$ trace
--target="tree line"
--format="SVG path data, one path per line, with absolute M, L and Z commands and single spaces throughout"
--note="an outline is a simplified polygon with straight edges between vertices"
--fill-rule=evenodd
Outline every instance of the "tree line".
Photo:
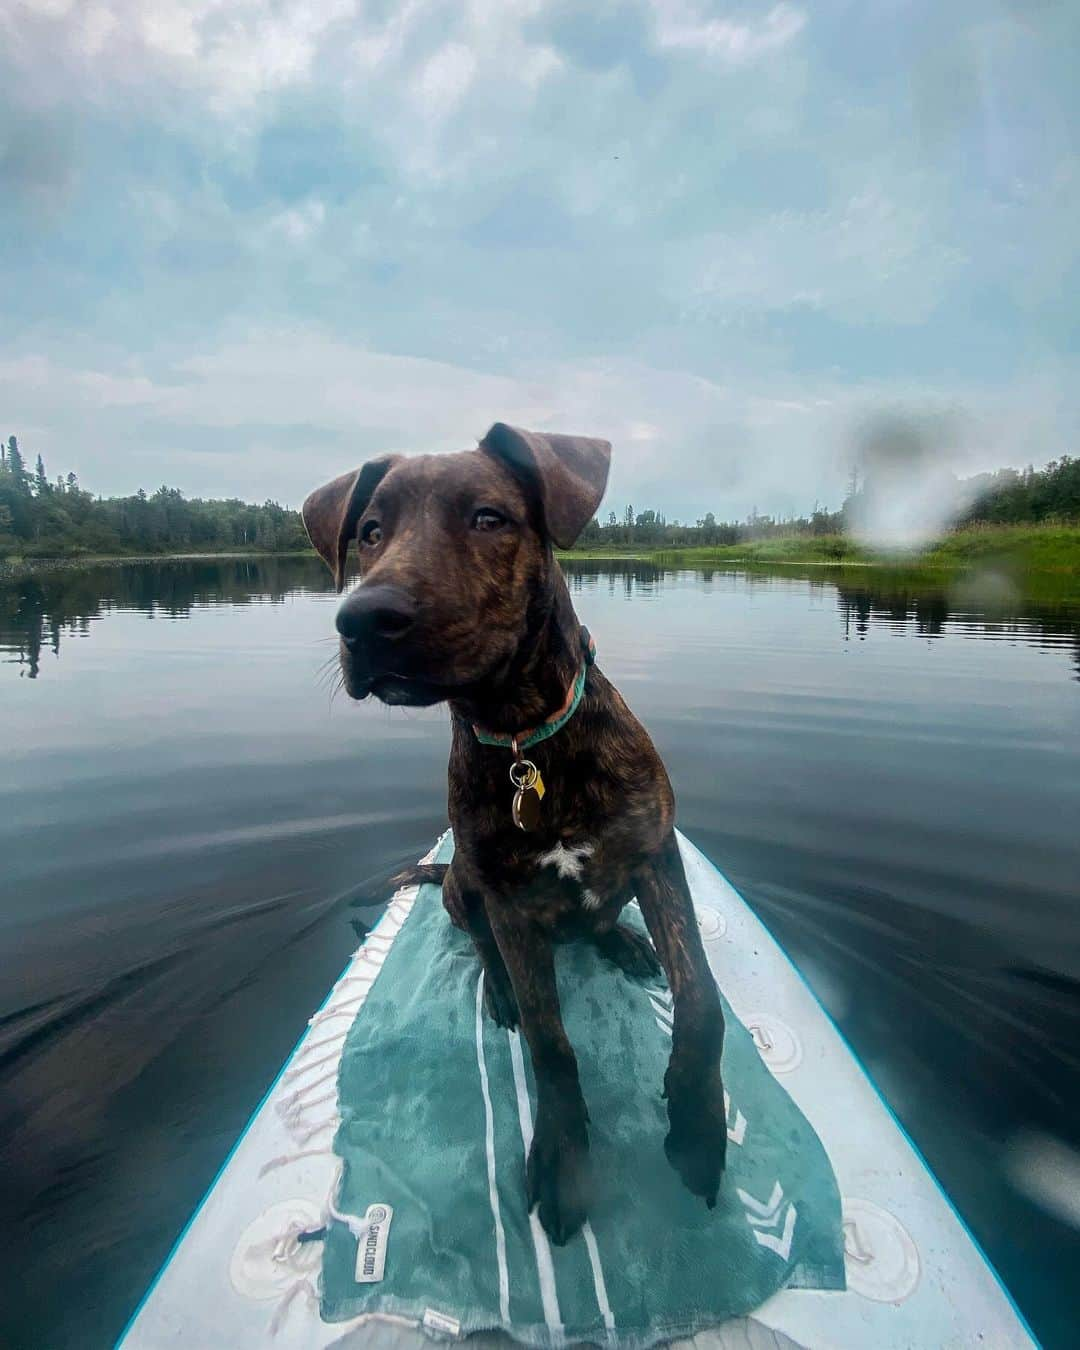
M 670 520 L 659 510 L 636 511 L 628 504 L 621 516 L 611 510 L 603 522 L 598 518 L 591 521 L 579 540 L 580 547 L 640 545 L 671 548 L 724 545 L 777 537 L 844 535 L 858 516 L 861 503 L 869 488 L 868 481 L 853 470 L 842 507 L 834 512 L 816 504 L 810 513 L 799 516 L 770 516 L 754 510 L 742 521 L 718 521 L 711 512 L 691 523 Z M 1080 524 L 1080 459 L 1063 456 L 1039 471 L 1030 465 L 1022 471 L 1010 468 L 953 481 L 955 500 L 967 503 L 954 515 L 953 528 L 982 524 Z
M 971 496 L 972 504 L 959 515 L 958 524 L 1071 523 L 1080 521 L 1080 459 L 1063 456 L 1039 471 L 1030 465 L 1023 471 L 1008 468 L 976 476 L 964 481 L 965 496 Z
M 598 516 L 588 524 L 579 539 L 577 547 L 644 545 L 654 547 L 712 546 L 738 543 L 744 540 L 796 535 L 828 535 L 842 532 L 843 512 L 831 512 L 816 506 L 810 515 L 784 517 L 759 514 L 755 508 L 744 521 L 718 521 L 712 511 L 693 522 L 670 521 L 662 511 L 651 509 L 637 511 L 629 504 L 620 515 L 611 510 L 603 523 Z
M 291 551 L 310 547 L 299 513 L 269 500 L 258 506 L 235 499 L 217 500 L 185 497 L 178 489 L 163 486 L 149 494 L 141 489 L 130 497 L 100 498 L 83 489 L 73 471 L 50 480 L 41 455 L 37 455 L 34 471 L 29 470 L 15 436 L 0 444 L 0 557 L 171 553 L 244 550 Z
M 0 443 L 0 557 L 229 551 L 244 550 L 279 552 L 308 549 L 309 545 L 299 513 L 269 500 L 258 506 L 235 499 L 219 500 L 184 497 L 178 489 L 163 486 L 148 495 L 143 489 L 128 497 L 101 498 L 83 489 L 73 471 L 50 480 L 40 453 L 29 471 L 15 435 Z M 691 523 L 671 519 L 655 508 L 637 510 L 631 505 L 591 521 L 582 534 L 578 547 L 669 547 L 716 546 L 772 537 L 843 535 L 866 488 L 853 471 L 845 502 L 836 512 L 817 505 L 801 517 L 762 515 L 755 509 L 743 521 L 719 521 L 711 511 Z M 958 498 L 971 503 L 958 514 L 956 525 L 1080 522 L 1080 460 L 1064 456 L 1041 469 L 1004 469 L 959 482 Z

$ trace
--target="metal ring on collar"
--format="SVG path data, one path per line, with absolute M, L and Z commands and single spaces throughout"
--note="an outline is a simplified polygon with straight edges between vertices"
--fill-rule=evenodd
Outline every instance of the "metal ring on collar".
M 529 788 L 535 783 L 538 776 L 538 771 L 534 763 L 526 759 L 513 762 L 508 773 L 514 786 L 520 790 Z

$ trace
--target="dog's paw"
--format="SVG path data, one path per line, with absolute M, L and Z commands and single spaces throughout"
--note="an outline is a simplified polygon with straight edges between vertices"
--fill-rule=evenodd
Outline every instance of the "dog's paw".
M 661 972 L 660 962 L 648 938 L 626 925 L 618 924 L 607 932 L 596 934 L 594 938 L 595 945 L 603 958 L 613 963 L 631 977 L 642 979 L 656 978 Z
M 499 970 L 495 975 L 488 967 L 485 971 L 484 986 L 484 1004 L 487 1014 L 497 1026 L 510 1030 L 517 1030 L 520 1020 L 520 1015 L 516 996 L 508 976 L 504 970 Z
M 403 887 L 430 883 L 441 887 L 445 878 L 449 864 L 429 864 L 420 863 L 410 865 L 391 877 L 388 884 L 394 890 Z
M 527 1199 L 530 1212 L 537 1207 L 541 1224 L 551 1241 L 558 1246 L 563 1245 L 580 1230 L 587 1217 L 590 1198 L 590 1169 L 587 1131 L 584 1121 L 569 1128 L 557 1121 L 548 1123 L 542 1115 L 538 1120 L 527 1164 Z
M 670 1130 L 665 1140 L 665 1152 L 669 1162 L 690 1192 L 703 1198 L 710 1209 L 715 1206 L 721 1178 L 726 1165 L 727 1145 L 727 1126 L 722 1083 L 718 1065 L 693 1076 L 669 1066 L 665 1079 Z

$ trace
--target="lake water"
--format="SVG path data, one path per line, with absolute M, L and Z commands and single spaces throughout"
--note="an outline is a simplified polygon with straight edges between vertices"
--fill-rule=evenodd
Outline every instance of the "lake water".
M 336 598 L 315 559 L 200 560 L 63 570 L 0 582 L 0 1187 L 0 1346 L 90 1348 L 110 1344 L 356 940 L 353 923 L 371 922 L 392 870 L 422 853 L 445 824 L 446 711 L 394 711 L 331 698 L 327 671 Z M 1080 1147 L 1080 597 L 1027 601 L 999 579 L 955 588 L 872 572 L 665 571 L 632 562 L 568 567 L 576 605 L 598 641 L 600 662 L 653 733 L 678 790 L 680 825 L 732 879 L 801 966 L 941 1178 L 1047 1345 L 1076 1344 L 1080 1235 L 1063 1214 L 1076 1195 L 1035 1202 L 1028 1158 L 1051 1143 Z

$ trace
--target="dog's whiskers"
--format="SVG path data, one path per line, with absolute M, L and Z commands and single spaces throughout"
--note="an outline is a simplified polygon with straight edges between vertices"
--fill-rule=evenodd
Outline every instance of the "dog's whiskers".
M 337 652 L 324 662 L 316 671 L 314 677 L 317 684 L 328 686 L 335 676 L 335 672 L 340 678 L 341 672 Z

